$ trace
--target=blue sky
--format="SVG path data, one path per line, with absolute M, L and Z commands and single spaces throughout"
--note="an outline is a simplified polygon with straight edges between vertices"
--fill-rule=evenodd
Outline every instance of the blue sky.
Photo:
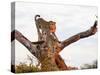
M 14 28 L 18 30 L 30 40 L 32 41 L 36 41 L 37 39 L 37 33 L 34 21 L 34 17 L 36 14 L 40 14 L 44 19 L 48 21 L 51 20 L 56 22 L 56 28 L 57 26 L 56 34 L 61 41 L 66 39 L 73 35 L 77 34 L 78 33 L 86 30 L 90 28 L 93 24 L 96 18 L 95 17 L 97 14 L 97 8 L 92 6 L 83 6 L 67 5 L 45 4 L 31 3 L 17 2 L 16 5 L 16 9 L 15 18 L 16 16 L 15 23 L 16 27 Z M 65 48 L 60 54 L 66 63 L 67 65 L 79 67 L 83 64 L 88 63 L 90 63 L 96 59 L 97 59 L 98 50 L 97 52 L 98 45 L 97 34 L 96 32 L 96 34 L 90 37 L 80 40 L 79 41 L 72 44 Z M 15 50 L 16 54 L 15 55 L 16 59 L 16 63 L 23 62 L 27 62 L 28 64 L 27 55 L 33 56 L 32 55 L 23 45 L 22 45 L 16 40 L 15 46 L 16 44 Z M 35 62 L 38 60 L 34 59 Z

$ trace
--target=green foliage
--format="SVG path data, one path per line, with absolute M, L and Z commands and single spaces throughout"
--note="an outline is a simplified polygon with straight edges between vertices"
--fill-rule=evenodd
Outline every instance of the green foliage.
M 95 62 L 94 60 L 92 64 L 84 64 L 82 67 L 81 65 L 81 69 L 91 69 L 99 67 L 98 66 L 97 60 L 95 60 Z
M 30 64 L 28 65 L 24 63 L 20 63 L 20 64 L 16 66 L 15 71 L 16 73 L 20 73 L 33 72 L 39 72 L 41 70 L 39 68 L 34 66 L 35 65 Z

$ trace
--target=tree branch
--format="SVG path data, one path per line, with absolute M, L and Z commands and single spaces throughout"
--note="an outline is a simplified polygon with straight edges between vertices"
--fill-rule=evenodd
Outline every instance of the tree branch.
M 15 38 L 17 40 L 29 50 L 33 55 L 37 57 L 37 51 L 35 50 L 37 50 L 34 44 L 30 43 L 32 42 L 30 41 L 23 35 L 19 32 L 19 31 L 15 30 L 11 32 L 11 40 L 12 42 Z
M 94 25 L 88 30 L 77 34 L 61 42 L 62 46 L 62 49 L 71 44 L 83 38 L 85 38 L 95 34 L 97 31 L 97 21 L 95 21 Z
M 45 42 L 43 41 L 39 41 L 35 42 L 32 42 L 32 44 L 43 44 Z

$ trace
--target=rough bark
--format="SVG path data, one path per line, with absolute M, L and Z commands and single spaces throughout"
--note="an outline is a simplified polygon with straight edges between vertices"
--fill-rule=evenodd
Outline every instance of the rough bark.
M 64 61 L 60 55 L 57 55 L 55 59 L 57 65 L 60 70 L 68 70 L 68 68 Z

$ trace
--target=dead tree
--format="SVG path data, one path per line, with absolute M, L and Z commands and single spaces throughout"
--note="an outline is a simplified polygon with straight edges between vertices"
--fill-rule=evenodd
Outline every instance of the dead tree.
M 15 39 L 18 41 L 28 49 L 40 62 L 41 64 L 41 70 L 44 71 L 49 71 L 64 70 L 69 70 L 67 65 L 65 63 L 63 59 L 59 54 L 64 48 L 73 43 L 81 39 L 86 38 L 93 35 L 97 32 L 97 21 L 95 21 L 94 25 L 90 28 L 87 30 L 83 32 L 81 32 L 71 37 L 70 37 L 67 39 L 63 41 L 56 41 L 54 40 L 58 40 L 58 39 L 54 37 L 54 36 L 50 34 L 50 30 L 42 29 L 40 29 L 44 32 L 41 32 L 39 27 L 38 27 L 36 23 L 36 25 L 38 34 L 38 41 L 36 42 L 32 42 L 26 38 L 23 34 L 16 30 L 12 31 L 11 36 L 11 41 L 13 41 Z M 46 40 L 43 40 L 44 39 Z

